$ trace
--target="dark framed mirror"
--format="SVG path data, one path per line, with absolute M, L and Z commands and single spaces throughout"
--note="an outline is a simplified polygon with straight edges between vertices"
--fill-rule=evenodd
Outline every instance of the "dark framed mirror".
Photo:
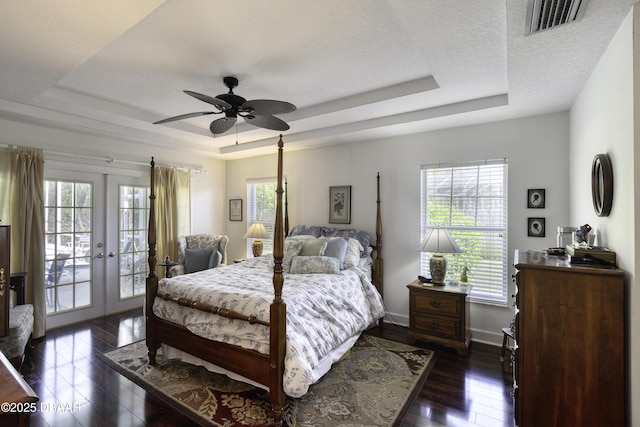
M 611 211 L 613 195 L 613 172 L 611 162 L 607 154 L 599 154 L 594 157 L 592 165 L 592 196 L 594 209 L 597 215 L 601 217 L 609 215 Z

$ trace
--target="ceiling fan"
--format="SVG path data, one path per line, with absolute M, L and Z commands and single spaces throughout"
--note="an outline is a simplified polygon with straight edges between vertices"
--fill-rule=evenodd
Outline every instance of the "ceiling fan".
M 212 121 L 209 127 L 211 132 L 215 135 L 224 133 L 233 127 L 238 117 L 242 117 L 248 123 L 254 126 L 279 131 L 285 131 L 291 128 L 288 124 L 274 115 L 288 113 L 296 110 L 296 106 L 288 102 L 265 99 L 248 100 L 233 93 L 233 88 L 238 87 L 238 78 L 228 76 L 223 78 L 224 85 L 229 89 L 228 93 L 213 97 L 184 89 L 185 93 L 215 107 L 215 111 L 209 111 L 189 113 L 167 118 L 153 123 L 158 124 L 200 116 L 212 114 L 224 114 L 224 117 Z

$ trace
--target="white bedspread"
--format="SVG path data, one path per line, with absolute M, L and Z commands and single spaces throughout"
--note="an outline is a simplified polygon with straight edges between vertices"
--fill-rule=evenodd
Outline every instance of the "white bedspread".
M 284 392 L 291 397 L 300 397 L 304 395 L 313 381 L 313 370 L 321 359 L 344 341 L 361 332 L 384 316 L 384 308 L 379 294 L 364 272 L 357 269 L 348 269 L 336 274 L 285 274 L 282 297 L 287 306 L 287 333 L 284 382 Z M 273 271 L 268 265 L 268 257 L 264 256 L 228 266 L 160 280 L 158 293 L 167 294 L 221 307 L 269 321 L 269 307 L 273 300 Z M 155 315 L 163 319 L 183 325 L 195 334 L 212 340 L 224 342 L 255 350 L 264 354 L 269 354 L 269 331 L 267 327 L 224 318 L 156 298 L 153 309 Z

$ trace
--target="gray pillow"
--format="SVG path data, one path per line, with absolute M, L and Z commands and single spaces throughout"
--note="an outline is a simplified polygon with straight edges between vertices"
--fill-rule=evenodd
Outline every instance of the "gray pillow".
M 338 274 L 340 270 L 338 259 L 334 257 L 318 256 L 294 256 L 291 265 L 291 274 Z
M 213 250 L 209 248 L 210 249 L 191 249 L 187 248 L 185 251 L 185 273 L 191 273 L 208 269 L 209 267 L 209 263 Z
M 340 236 L 336 238 L 329 238 L 328 242 L 323 255 L 326 256 L 338 258 L 341 270 L 343 267 L 346 252 L 347 251 L 348 241 Z

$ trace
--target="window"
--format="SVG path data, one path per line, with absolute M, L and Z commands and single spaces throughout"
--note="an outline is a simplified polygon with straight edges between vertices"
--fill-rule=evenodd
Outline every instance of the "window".
M 508 291 L 507 268 L 508 257 L 507 252 L 507 161 L 505 160 L 488 161 L 455 165 L 422 165 L 421 170 L 421 240 L 429 229 L 438 226 L 446 228 L 464 252 L 460 254 L 447 254 L 447 281 L 458 281 L 464 267 L 468 268 L 468 280 L 473 286 L 469 297 L 471 301 L 506 305 Z M 421 274 L 426 275 L 429 270 L 429 254 L 423 253 L 421 259 Z
M 119 271 L 120 283 L 120 299 L 144 295 L 146 290 L 146 279 L 148 275 L 147 248 L 147 234 L 149 211 L 149 186 L 142 186 L 119 185 L 119 235 L 120 267 Z
M 276 210 L 276 195 L 277 181 L 276 177 L 259 180 L 251 180 L 247 182 L 247 231 L 254 222 L 262 222 L 269 236 L 273 236 Z M 272 239 L 261 239 L 263 243 L 263 254 L 273 253 L 273 240 Z M 246 250 L 247 256 L 251 256 L 253 239 L 247 239 L 246 246 Z

